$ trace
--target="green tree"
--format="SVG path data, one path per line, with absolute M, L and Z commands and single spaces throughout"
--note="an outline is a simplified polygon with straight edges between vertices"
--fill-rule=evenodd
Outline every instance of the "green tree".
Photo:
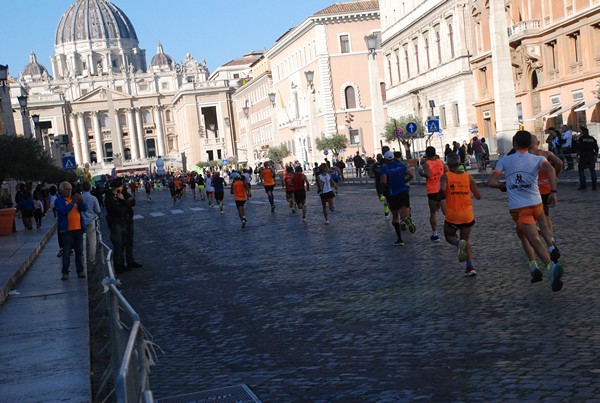
M 411 159 L 412 155 L 411 151 L 412 145 L 415 139 L 424 137 L 425 128 L 420 119 L 416 118 L 412 115 L 405 116 L 402 116 L 398 118 L 391 118 L 385 127 L 385 132 L 386 142 L 390 143 L 397 140 L 400 147 L 404 147 L 406 159 Z M 414 122 L 417 126 L 417 131 L 411 135 L 406 129 L 407 123 Z M 396 134 L 397 128 L 401 128 L 405 133 L 399 137 Z
M 65 171 L 54 165 L 49 156 L 42 150 L 41 146 L 37 140 L 18 136 L 0 135 L 0 184 L 9 179 L 28 181 L 38 181 L 52 183 L 58 183 L 66 180 L 71 181 L 76 181 L 77 177 L 74 173 Z
M 284 158 L 285 158 L 291 155 L 291 154 L 286 145 L 284 144 L 283 144 L 279 146 L 270 147 L 267 156 L 268 159 L 275 162 L 276 164 L 281 165 Z
M 326 136 L 318 138 L 317 137 L 315 141 L 317 150 L 322 151 L 331 150 L 333 155 L 337 160 L 340 152 L 348 147 L 348 139 L 345 135 L 337 134 L 331 136 Z

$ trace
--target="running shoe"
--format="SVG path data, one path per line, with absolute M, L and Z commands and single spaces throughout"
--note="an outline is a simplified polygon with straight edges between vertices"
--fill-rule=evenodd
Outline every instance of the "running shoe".
M 306 223 L 306 221 L 307 223 L 306 218 L 303 217 L 302 220 L 303 223 Z
M 245 228 L 247 224 L 247 220 L 245 219 L 246 218 L 242 219 L 242 228 Z
M 552 291 L 556 292 L 561 290 L 563 286 L 563 282 L 561 280 L 564 273 L 564 269 L 562 267 L 560 263 L 556 262 L 557 263 L 552 263 L 550 270 L 550 279 L 551 283 Z
M 412 220 L 412 219 L 409 215 L 404 221 L 410 233 L 415 233 L 416 231 L 416 227 Z
M 275 208 L 276 208 L 274 204 L 272 205 L 271 206 L 271 212 L 274 213 L 275 212 Z
M 385 200 L 385 196 L 381 195 L 379 198 L 379 201 L 383 203 Z
M 407 226 L 403 220 L 401 223 L 400 221 L 400 227 L 401 231 L 405 231 L 407 230 Z
M 464 274 L 466 276 L 473 276 L 477 275 L 477 274 L 476 270 L 474 266 L 470 266 L 466 268 Z
M 394 243 L 394 246 L 405 246 L 405 242 L 404 244 L 403 240 L 400 239 L 398 240 Z
M 223 215 L 224 215 L 224 210 L 222 209 L 220 209 L 220 214 Z
M 63 273 L 61 279 L 61 280 L 65 281 L 69 279 L 69 274 L 67 273 Z
M 542 281 L 543 279 L 543 274 L 541 270 L 537 267 L 536 267 L 531 270 L 531 278 L 530 282 L 532 283 L 536 283 Z
M 458 261 L 461 262 L 465 262 L 467 259 L 467 244 L 466 240 L 461 240 L 459 241 L 458 250 Z
M 329 225 L 330 223 L 330 222 L 328 219 L 324 221 L 324 225 Z
M 550 252 L 550 259 L 553 261 L 551 262 L 557 263 L 561 255 L 560 256 L 560 252 L 556 246 L 552 252 Z
M 430 239 L 435 242 L 438 241 L 440 241 L 440 239 L 439 235 L 431 235 Z
M 388 212 L 384 212 L 384 217 L 387 219 L 389 219 L 391 215 L 389 211 Z
M 296 213 L 296 209 L 294 208 L 292 208 L 292 213 Z
M 61 248 L 58 253 L 57 256 L 58 257 L 62 257 L 63 255 L 63 249 Z

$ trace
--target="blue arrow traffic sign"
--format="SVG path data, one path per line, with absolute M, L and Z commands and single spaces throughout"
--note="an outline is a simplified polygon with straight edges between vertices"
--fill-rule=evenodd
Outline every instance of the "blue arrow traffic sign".
M 417 127 L 416 123 L 412 122 L 409 122 L 406 126 L 406 131 L 411 134 L 413 134 L 417 131 Z
M 429 133 L 440 132 L 440 128 L 439 121 L 438 119 L 434 119 L 432 120 L 428 120 L 427 123 L 428 131 Z
M 62 158 L 63 169 L 66 170 L 70 171 L 75 170 L 77 166 L 75 160 L 76 159 L 72 156 L 67 156 Z

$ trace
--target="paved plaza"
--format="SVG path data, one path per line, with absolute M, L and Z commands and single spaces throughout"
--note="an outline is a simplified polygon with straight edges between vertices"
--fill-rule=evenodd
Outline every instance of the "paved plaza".
M 505 193 L 482 187 L 482 200 L 474 202 L 476 224 L 472 236 L 477 277 L 464 277 L 454 249 L 445 242 L 431 243 L 424 186 L 414 186 L 410 193 L 417 230 L 416 234 L 403 233 L 406 247 L 394 247 L 395 234 L 371 185 L 345 186 L 340 191 L 330 226 L 323 225 L 319 199 L 312 187 L 308 199 L 308 224 L 286 207 L 282 190 L 276 190 L 277 211 L 271 215 L 265 192 L 256 185 L 247 208 L 248 228 L 242 229 L 230 194 L 226 193 L 225 216 L 200 201 L 193 201 L 190 195 L 173 207 L 167 192 L 154 192 L 151 203 L 139 192 L 136 213 L 136 257 L 145 267 L 122 275 L 124 295 L 141 316 L 142 322 L 163 351 L 151 372 L 151 387 L 156 398 L 246 383 L 263 402 L 391 402 L 411 400 L 448 401 L 538 400 L 579 401 L 600 399 L 599 321 L 600 307 L 597 298 L 600 279 L 598 260 L 600 205 L 597 192 L 577 192 L 572 183 L 559 186 L 559 204 L 552 214 L 566 272 L 564 290 L 554 294 L 547 281 L 531 285 L 526 260 L 508 213 Z

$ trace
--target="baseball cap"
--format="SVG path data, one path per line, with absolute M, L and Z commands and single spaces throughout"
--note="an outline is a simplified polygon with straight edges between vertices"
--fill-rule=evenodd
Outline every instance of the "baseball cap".
M 233 179 L 237 179 L 242 177 L 238 174 L 240 173 L 234 172 L 232 174 L 231 172 L 230 178 Z
M 392 151 L 388 151 L 384 153 L 384 159 L 389 160 L 390 160 L 394 159 L 394 155 Z

